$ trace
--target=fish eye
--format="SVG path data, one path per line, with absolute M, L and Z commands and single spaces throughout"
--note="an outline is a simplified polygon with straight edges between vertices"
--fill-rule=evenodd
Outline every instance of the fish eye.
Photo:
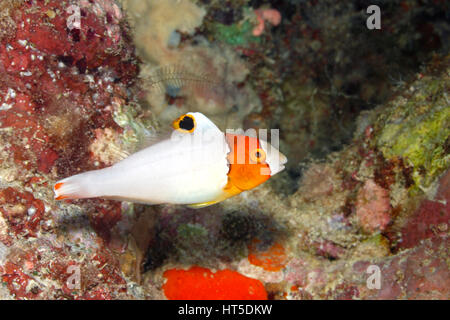
M 196 124 L 195 118 L 191 115 L 187 114 L 185 114 L 173 122 L 173 125 L 174 129 L 179 130 L 183 132 L 187 132 L 191 133 L 195 130 Z
M 260 148 L 258 148 L 254 150 L 250 155 L 252 161 L 257 163 L 261 163 L 261 162 L 265 161 L 266 157 L 266 155 L 265 151 Z

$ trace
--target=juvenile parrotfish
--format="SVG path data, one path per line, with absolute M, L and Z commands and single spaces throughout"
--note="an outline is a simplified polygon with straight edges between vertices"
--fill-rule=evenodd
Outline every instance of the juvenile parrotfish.
M 170 137 L 143 149 L 129 156 L 110 167 L 78 174 L 59 181 L 54 185 L 55 200 L 90 198 L 97 197 L 150 204 L 181 204 L 196 208 L 203 207 L 217 203 L 247 190 L 254 188 L 284 169 L 287 158 L 269 143 L 259 138 L 222 132 L 214 123 L 201 113 L 195 112 L 186 114 L 173 121 L 173 131 Z

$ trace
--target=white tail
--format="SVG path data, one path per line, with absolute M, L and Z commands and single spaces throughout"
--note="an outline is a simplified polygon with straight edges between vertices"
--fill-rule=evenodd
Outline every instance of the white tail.
M 93 175 L 97 173 L 97 171 L 91 171 L 69 177 L 59 181 L 54 185 L 55 200 L 74 199 L 89 198 L 98 196 L 92 192 L 91 179 Z

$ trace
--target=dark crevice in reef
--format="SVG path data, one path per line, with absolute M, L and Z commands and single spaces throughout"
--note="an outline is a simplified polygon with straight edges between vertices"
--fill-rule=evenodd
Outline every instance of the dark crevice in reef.
M 149 242 L 142 267 L 143 272 L 154 270 L 170 262 L 179 263 L 187 265 L 197 264 L 207 266 L 216 260 L 229 261 L 240 260 L 245 254 L 246 248 L 257 240 L 256 250 L 264 251 L 281 238 L 286 236 L 285 227 L 276 222 L 272 217 L 256 212 L 238 211 L 216 212 L 217 208 L 209 208 L 202 210 L 188 210 L 181 216 L 176 213 L 158 219 L 150 233 L 154 236 Z M 217 219 L 207 219 L 207 215 L 220 215 Z

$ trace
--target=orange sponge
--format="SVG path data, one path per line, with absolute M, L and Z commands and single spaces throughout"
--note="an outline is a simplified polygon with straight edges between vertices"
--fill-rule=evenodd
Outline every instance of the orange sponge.
M 286 265 L 288 257 L 285 251 L 284 247 L 277 243 L 273 244 L 270 248 L 262 252 L 258 251 L 257 245 L 261 240 L 255 239 L 249 247 L 249 252 L 248 259 L 251 264 L 261 267 L 265 270 L 274 272 L 282 270 Z
M 196 266 L 192 266 L 189 270 L 173 269 L 164 272 L 164 276 L 167 280 L 163 287 L 164 293 L 169 300 L 267 300 L 267 293 L 263 285 L 259 280 L 246 277 L 239 273 L 228 269 L 221 270 L 214 273 L 208 269 Z

